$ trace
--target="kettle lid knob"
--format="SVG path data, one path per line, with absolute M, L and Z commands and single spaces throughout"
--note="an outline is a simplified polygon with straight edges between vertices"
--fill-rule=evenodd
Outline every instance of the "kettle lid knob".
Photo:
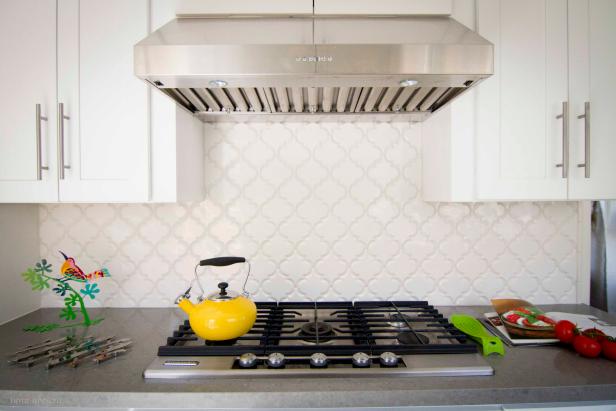
M 207 300 L 214 301 L 227 301 L 232 300 L 238 297 L 239 295 L 238 293 L 231 290 L 227 290 L 229 284 L 226 282 L 221 282 L 217 285 L 220 290 L 217 292 L 210 294 L 207 298 Z

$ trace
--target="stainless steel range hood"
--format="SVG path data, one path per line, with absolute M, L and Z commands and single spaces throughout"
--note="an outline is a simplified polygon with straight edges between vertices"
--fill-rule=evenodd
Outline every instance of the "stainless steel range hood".
M 232 18 L 179 18 L 168 23 L 135 46 L 135 74 L 157 87 L 205 121 L 243 121 L 247 119 L 313 119 L 317 117 L 336 118 L 352 116 L 421 121 L 465 90 L 493 73 L 493 45 L 450 17 L 236 17 Z

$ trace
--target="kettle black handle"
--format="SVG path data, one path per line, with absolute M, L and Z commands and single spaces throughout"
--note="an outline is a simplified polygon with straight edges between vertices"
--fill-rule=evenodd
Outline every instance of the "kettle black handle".
M 227 266 L 238 263 L 245 263 L 246 259 L 243 257 L 238 257 L 228 256 L 226 257 L 218 257 L 201 260 L 199 264 L 201 266 Z

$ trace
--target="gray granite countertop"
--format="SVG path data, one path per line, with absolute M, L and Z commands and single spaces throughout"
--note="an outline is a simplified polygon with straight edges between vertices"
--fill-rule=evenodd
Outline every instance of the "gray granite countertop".
M 132 309 L 109 308 L 93 310 L 95 317 L 103 316 L 105 320 L 87 333 L 99 336 L 111 335 L 133 338 L 134 346 L 128 354 L 100 365 L 88 364 L 75 368 L 61 367 L 47 371 L 41 366 L 25 369 L 0 362 L 0 405 L 123 407 L 226 408 L 325 407 L 374 407 L 420 405 L 535 403 L 542 402 L 616 400 L 616 363 L 603 359 L 588 360 L 562 347 L 540 347 L 508 348 L 505 357 L 490 356 L 486 359 L 495 369 L 495 376 L 475 377 L 300 378 L 262 378 L 167 381 L 145 381 L 141 374 L 156 354 L 157 348 L 185 316 L 173 308 L 154 308 Z M 41 309 L 4 325 L 0 326 L 0 353 L 8 354 L 25 345 L 64 335 L 67 329 L 43 335 L 22 332 L 22 328 L 28 324 L 56 321 L 58 309 Z M 542 307 L 547 310 L 588 313 L 616 323 L 616 317 L 583 305 L 556 305 Z M 491 309 L 487 307 L 439 307 L 442 313 L 463 312 L 478 315 Z

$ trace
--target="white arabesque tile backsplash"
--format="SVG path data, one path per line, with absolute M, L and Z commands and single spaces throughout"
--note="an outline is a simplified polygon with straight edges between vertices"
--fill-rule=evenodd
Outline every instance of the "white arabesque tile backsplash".
M 398 123 L 262 123 L 205 125 L 205 169 L 207 193 L 204 202 L 184 204 L 114 204 L 46 205 L 40 207 L 41 256 L 45 256 L 57 267 L 61 263 L 57 249 L 73 255 L 84 270 L 107 266 L 113 277 L 101 281 L 102 292 L 95 301 L 100 306 L 170 306 L 192 278 L 194 265 L 201 258 L 225 255 L 242 255 L 252 260 L 252 274 L 247 287 L 256 300 L 428 299 L 434 304 L 485 304 L 494 295 L 519 296 L 537 303 L 576 302 L 577 250 L 577 202 L 438 204 L 421 201 L 421 126 Z M 233 289 L 241 289 L 240 267 L 230 267 L 204 272 L 203 281 L 213 290 L 219 280 L 230 280 Z M 61 301 L 49 293 L 43 297 L 43 306 L 59 305 Z

